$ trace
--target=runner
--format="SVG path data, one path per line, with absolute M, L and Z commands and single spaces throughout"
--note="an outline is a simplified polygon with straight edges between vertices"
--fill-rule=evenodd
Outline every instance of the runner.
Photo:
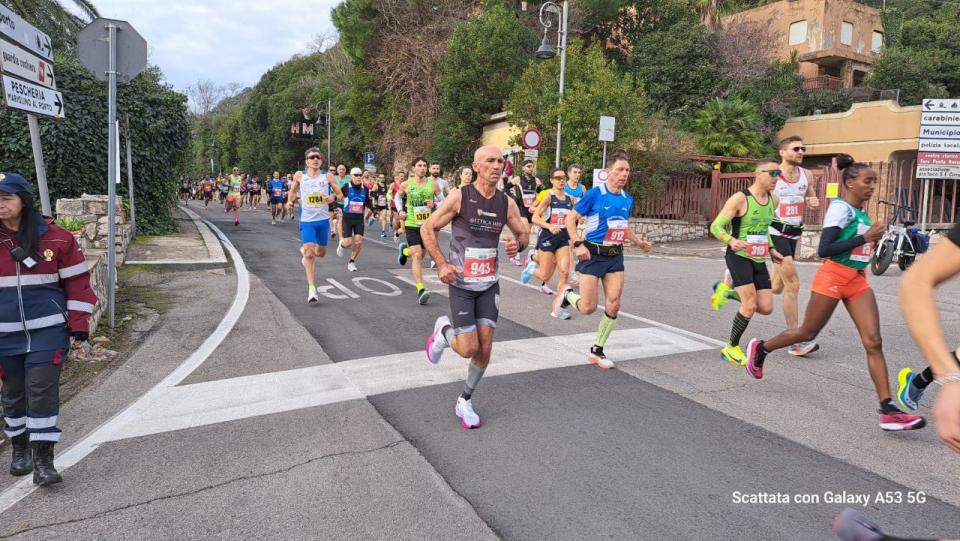
M 541 281 L 540 291 L 550 296 L 554 293 L 547 284 L 552 278 L 555 268 L 559 273 L 557 291 L 564 291 L 569 285 L 570 258 L 569 242 L 570 238 L 565 225 L 565 217 L 573 207 L 572 199 L 565 193 L 566 172 L 561 168 L 556 168 L 551 173 L 550 177 L 553 187 L 535 208 L 532 217 L 533 223 L 540 227 L 535 256 L 530 260 L 520 276 L 521 283 L 527 284 L 533 276 Z M 560 313 L 551 311 L 552 316 L 563 320 L 570 319 L 569 312 L 561 309 Z
M 179 190 L 179 197 L 183 205 L 187 205 L 189 199 L 192 192 L 191 183 L 190 179 L 185 175 L 181 177 L 181 184 Z
M 259 181 L 259 177 L 254 177 L 250 187 L 250 196 L 252 205 L 254 210 L 258 210 L 261 202 L 261 186 Z
M 286 191 L 286 185 L 283 179 L 281 179 L 279 171 L 274 171 L 271 178 L 268 182 L 267 188 L 269 196 L 269 202 L 271 209 L 271 224 L 276 225 L 278 219 L 283 220 L 283 210 L 285 206 L 284 196 Z
M 828 322 L 838 303 L 842 300 L 859 333 L 867 355 L 867 364 L 879 401 L 880 429 L 888 431 L 920 429 L 926 424 L 923 417 L 906 414 L 897 408 L 891 398 L 886 361 L 883 353 L 878 309 L 875 296 L 866 279 L 865 271 L 873 251 L 873 244 L 881 238 L 886 227 L 882 224 L 870 225 L 870 218 L 861 208 L 873 195 L 877 185 L 877 174 L 869 165 L 854 162 L 850 156 L 840 155 L 837 160 L 845 190 L 843 197 L 832 201 L 823 222 L 818 254 L 824 261 L 814 277 L 811 295 L 801 327 L 787 330 L 767 341 L 752 339 L 748 345 L 746 369 L 749 375 L 756 379 L 762 379 L 765 358 L 771 352 L 798 342 L 813 340 Z
M 774 218 L 770 230 L 774 245 L 783 258 L 783 263 L 773 263 L 771 280 L 773 294 L 782 294 L 785 321 L 788 328 L 795 328 L 799 326 L 798 311 L 798 298 L 800 283 L 794 259 L 803 230 L 803 220 L 805 208 L 819 208 L 819 200 L 816 196 L 813 185 L 808 182 L 809 172 L 801 167 L 806 148 L 799 136 L 792 136 L 782 140 L 778 146 L 781 159 L 774 194 L 778 200 Z M 796 356 L 804 356 L 820 349 L 816 342 L 804 342 L 791 345 L 786 352 Z
M 213 198 L 215 185 L 211 178 L 207 177 L 202 181 L 201 186 L 204 203 L 204 211 L 208 211 L 207 210 Z
M 442 171 L 442 167 L 439 161 L 431 161 L 429 165 L 429 172 L 435 184 L 437 184 L 440 188 L 440 194 L 437 200 L 437 204 L 441 205 L 444 199 L 452 189 L 449 182 L 441 176 Z
M 299 197 L 302 203 L 300 222 L 302 264 L 305 270 L 308 286 L 308 303 L 315 303 L 319 301 L 315 284 L 315 259 L 326 256 L 326 247 L 329 241 L 330 215 L 329 204 L 344 198 L 340 188 L 333 182 L 334 176 L 328 173 L 325 176 L 322 168 L 323 156 L 317 147 L 312 147 L 305 152 L 306 172 L 297 171 L 290 189 L 287 202 L 288 211 L 292 212 L 295 198 Z
M 459 169 L 458 177 L 459 181 L 458 187 L 461 188 L 472 183 L 473 179 L 473 172 L 470 166 L 464 166 Z
M 389 221 L 389 208 L 387 202 L 387 187 L 385 186 L 383 177 L 381 174 L 374 182 L 370 195 L 374 210 L 374 218 L 378 220 L 381 228 L 380 237 L 386 239 Z
M 552 312 L 558 314 L 572 305 L 581 313 L 587 315 L 591 314 L 597 309 L 599 285 L 602 281 L 605 300 L 604 313 L 600 321 L 596 340 L 588 356 L 589 361 L 604 369 L 614 368 L 614 363 L 604 355 L 603 348 L 613 329 L 620 307 L 620 301 L 624 285 L 624 272 L 623 243 L 629 241 L 645 251 L 651 251 L 651 244 L 639 238 L 628 224 L 634 200 L 625 189 L 630 176 L 630 163 L 624 154 L 613 154 L 606 164 L 610 180 L 607 185 L 590 189 L 566 216 L 565 225 L 569 238 L 573 240 L 574 254 L 578 261 L 576 269 L 581 275 L 578 295 L 569 286 L 553 301 Z M 585 217 L 587 225 L 582 239 L 578 233 L 577 222 L 581 216 Z
M 900 300 L 905 322 L 929 365 L 920 374 L 914 374 L 910 368 L 904 368 L 899 375 L 898 401 L 904 410 L 916 410 L 926 388 L 934 381 L 941 385 L 933 412 L 938 433 L 942 440 L 956 452 L 960 453 L 960 349 L 951 354 L 947 344 L 934 295 L 935 287 L 960 274 L 960 223 L 957 223 L 942 241 L 915 262 L 902 278 L 900 289 Z
M 564 191 L 571 199 L 574 205 L 584 197 L 586 191 L 581 181 L 582 167 L 575 163 L 569 166 L 567 172 L 568 180 L 564 187 Z M 579 276 L 574 269 L 576 265 L 575 259 L 571 257 L 570 262 L 569 282 L 576 284 L 579 280 Z M 582 219 L 578 222 L 578 230 L 582 236 L 585 225 Z
M 534 175 L 534 164 L 533 160 L 527 159 L 523 161 L 523 167 L 520 175 L 512 178 L 505 191 L 518 205 L 522 218 L 531 224 L 531 208 L 534 207 L 538 190 L 542 183 L 539 178 Z M 521 257 L 519 254 L 510 260 L 517 266 L 521 266 Z
M 754 314 L 770 315 L 773 309 L 773 301 L 770 278 L 766 263 L 769 254 L 775 261 L 781 259 L 781 254 L 774 248 L 769 229 L 777 202 L 772 193 L 779 171 L 777 162 L 770 160 L 757 164 L 754 182 L 747 189 L 730 196 L 710 227 L 710 232 L 719 240 L 728 246 L 725 255 L 726 267 L 732 278 L 732 284 L 741 306 L 734 318 L 730 339 L 721 351 L 721 358 L 736 366 L 743 366 L 747 360 L 740 346 L 740 340 Z
M 370 171 L 362 171 L 362 185 L 366 190 L 368 197 L 371 197 L 374 184 L 374 177 Z M 372 227 L 375 221 L 373 206 L 371 204 L 365 212 L 365 217 L 367 221 L 367 226 Z
M 221 177 L 218 178 L 219 194 L 219 202 L 226 204 L 227 199 L 230 188 L 230 184 L 226 178 Z
M 342 235 L 336 249 L 336 255 L 341 258 L 344 248 L 352 248 L 351 257 L 347 266 L 348 270 L 352 272 L 359 271 L 355 263 L 362 248 L 364 232 L 364 215 L 365 211 L 372 208 L 371 201 L 368 196 L 369 192 L 362 182 L 362 171 L 355 166 L 351 171 L 350 181 L 345 188 L 344 197 L 345 202 L 342 220 Z
M 448 284 L 452 319 L 446 316 L 438 318 L 426 343 L 426 354 L 429 362 L 438 363 L 444 350 L 449 346 L 461 357 L 471 359 L 463 391 L 456 401 L 455 413 L 465 429 L 479 428 L 481 421 L 473 408 L 472 397 L 490 361 L 494 335 L 499 313 L 499 243 L 502 229 L 506 225 L 515 236 L 505 241 L 505 251 L 508 257 L 520 252 L 529 241 L 529 233 L 516 205 L 510 198 L 496 188 L 504 161 L 498 148 L 490 144 L 475 151 L 473 167 L 478 173 L 477 181 L 451 193 L 439 210 L 427 219 L 422 228 L 423 241 L 433 259 L 438 262 L 438 273 L 442 282 Z M 439 246 L 437 231 L 451 223 L 450 260 L 446 259 Z
M 406 197 L 406 205 L 398 204 L 398 208 L 405 208 L 400 214 L 403 219 L 406 232 L 406 242 L 399 243 L 398 250 L 398 263 L 405 267 L 408 257 L 412 257 L 412 274 L 416 283 L 417 297 L 419 305 L 425 305 L 429 301 L 430 295 L 423 284 L 422 275 L 422 263 L 424 256 L 424 246 L 421 235 L 421 228 L 436 206 L 435 199 L 440 192 L 440 188 L 431 178 L 426 178 L 427 166 L 426 159 L 417 156 L 411 163 L 413 175 L 401 184 L 394 199 Z
M 330 238 L 336 238 L 340 231 L 341 226 L 340 222 L 342 215 L 342 209 L 340 203 L 335 202 L 330 205 L 331 218 L 331 225 Z M 348 181 L 346 165 L 340 163 L 336 168 L 336 174 L 333 178 L 338 187 L 342 188 Z
M 231 210 L 234 212 L 233 222 L 236 227 L 239 223 L 239 214 L 243 201 L 242 188 L 243 190 L 243 179 L 239 174 L 239 168 L 234 167 L 232 174 L 228 177 L 229 191 L 225 207 L 228 214 Z
M 404 208 L 402 204 L 398 204 L 396 196 L 399 194 L 400 187 L 406 178 L 406 172 L 399 171 L 394 174 L 394 179 L 388 189 L 388 202 L 390 206 L 390 213 L 392 228 L 394 232 L 394 242 L 398 243 L 401 235 L 404 231 L 403 221 L 400 215 L 401 211 L 400 209 Z

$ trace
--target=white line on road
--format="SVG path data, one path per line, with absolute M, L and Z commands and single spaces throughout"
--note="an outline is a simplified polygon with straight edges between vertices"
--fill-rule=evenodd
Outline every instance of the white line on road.
M 96 449 L 100 444 L 114 439 L 113 433 L 136 417 L 143 406 L 151 403 L 152 397 L 179 383 L 203 363 L 228 335 L 240 317 L 245 307 L 249 296 L 250 286 L 249 274 L 239 253 L 229 240 L 216 226 L 204 219 L 203 221 L 217 234 L 232 257 L 237 278 L 237 290 L 232 304 L 216 329 L 186 360 L 165 378 L 137 400 L 108 420 L 56 458 L 56 466 L 62 471 L 77 463 Z M 0 493 L 0 513 L 4 512 L 38 488 L 32 484 L 32 478 L 28 476 Z

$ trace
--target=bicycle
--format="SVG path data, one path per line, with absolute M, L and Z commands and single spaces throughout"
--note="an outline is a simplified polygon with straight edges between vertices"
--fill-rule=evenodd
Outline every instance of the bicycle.
M 887 205 L 893 208 L 893 217 L 887 227 L 887 231 L 878 243 L 870 262 L 871 273 L 878 276 L 886 272 L 895 257 L 900 270 L 906 270 L 915 260 L 918 255 L 924 253 L 929 246 L 929 236 L 919 231 L 919 228 L 912 227 L 917 221 L 904 218 L 909 214 L 916 216 L 916 209 L 880 200 L 879 204 Z

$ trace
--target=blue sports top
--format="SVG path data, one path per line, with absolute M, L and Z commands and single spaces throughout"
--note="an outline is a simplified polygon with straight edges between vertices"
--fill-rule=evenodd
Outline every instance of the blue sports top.
M 272 179 L 268 183 L 268 190 L 271 197 L 277 198 L 281 197 L 286 189 L 286 183 L 281 179 L 276 180 Z
M 585 191 L 584 185 L 582 183 L 578 184 L 576 188 L 570 188 L 569 184 L 565 183 L 564 186 L 564 193 L 578 201 L 584 197 Z
M 363 215 L 366 201 L 367 199 L 367 189 L 361 185 L 360 187 L 354 187 L 352 183 L 348 183 L 343 203 L 344 207 L 344 212 L 347 214 L 356 214 Z
M 633 198 L 623 189 L 619 194 L 610 193 L 605 183 L 587 191 L 584 197 L 573 207 L 581 216 L 585 217 L 585 240 L 596 244 L 611 245 L 621 245 L 626 239 L 633 202 Z

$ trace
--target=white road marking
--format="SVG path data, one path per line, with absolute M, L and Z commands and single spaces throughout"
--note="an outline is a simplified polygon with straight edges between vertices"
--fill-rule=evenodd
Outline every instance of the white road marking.
M 224 244 L 232 257 L 237 278 L 237 289 L 233 302 L 220 323 L 207 339 L 178 367 L 154 387 L 126 408 L 108 420 L 56 458 L 56 465 L 59 470 L 65 470 L 89 455 L 102 443 L 115 439 L 113 435 L 119 428 L 129 423 L 131 419 L 135 418 L 140 407 L 144 404 L 152 401 L 153 397 L 178 384 L 204 362 L 226 337 L 233 328 L 243 312 L 249 296 L 250 286 L 249 274 L 238 251 L 220 230 L 207 220 L 202 220 L 214 231 Z M 31 477 L 28 476 L 0 493 L 0 514 L 37 489 Z

